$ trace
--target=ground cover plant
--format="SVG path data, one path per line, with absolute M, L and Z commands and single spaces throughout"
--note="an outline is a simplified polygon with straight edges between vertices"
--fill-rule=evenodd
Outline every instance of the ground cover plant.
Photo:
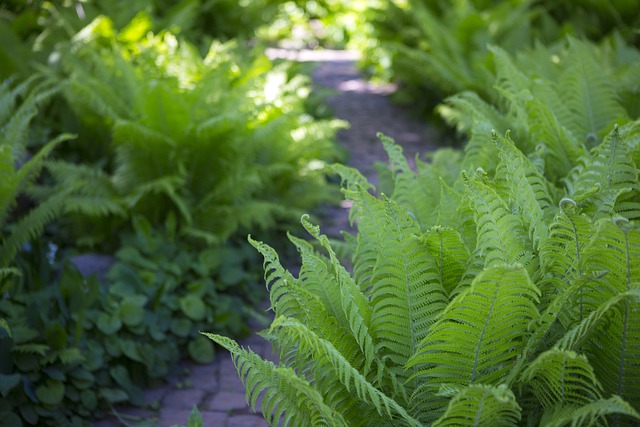
M 301 267 L 297 277 L 283 267 L 271 246 L 249 238 L 264 258 L 265 279 L 276 318 L 262 336 L 273 343 L 281 361 L 275 365 L 220 334 L 204 334 L 230 351 L 246 388 L 247 402 L 260 409 L 270 425 L 523 425 L 635 425 L 640 419 L 640 390 L 637 383 L 640 355 L 640 229 L 636 223 L 640 213 L 640 122 L 620 96 L 618 90 L 586 43 L 571 38 L 562 54 L 530 68 L 538 58 L 514 58 L 498 47 L 491 48 L 496 71 L 494 104 L 485 101 L 469 91 L 450 98 L 440 111 L 470 139 L 464 150 L 440 149 L 411 171 L 399 147 L 383 135 L 382 140 L 389 155 L 390 182 L 386 195 L 373 196 L 371 185 L 355 170 L 336 166 L 343 180 L 345 197 L 353 203 L 351 213 L 358 234 L 344 236 L 351 248 L 353 272 L 346 270 L 326 236 L 305 216 L 301 222 L 314 240 L 314 244 L 290 235 L 290 240 L 300 253 Z

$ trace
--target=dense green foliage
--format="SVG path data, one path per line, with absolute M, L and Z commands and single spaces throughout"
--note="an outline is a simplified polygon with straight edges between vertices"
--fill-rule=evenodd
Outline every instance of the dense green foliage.
M 554 425 L 603 423 L 605 415 L 618 426 L 640 419 L 637 383 L 640 342 L 640 296 L 637 263 L 640 245 L 640 231 L 629 218 L 638 218 L 638 165 L 629 159 L 638 153 L 639 121 L 611 132 L 566 178 L 577 191 L 558 190 L 543 173 L 508 137 L 492 136 L 501 158 L 495 174 L 463 173 L 457 178 L 437 172 L 452 165 L 444 156 L 412 173 L 397 146 L 385 140 L 396 184 L 392 198 L 375 198 L 354 181 L 344 193 L 353 203 L 352 214 L 359 231 L 353 238 L 353 275 L 341 266 L 326 237 L 304 217 L 303 225 L 318 241 L 326 255 L 316 252 L 307 242 L 291 237 L 303 258 L 299 277 L 295 277 L 281 266 L 274 251 L 262 243 L 251 241 L 265 257 L 265 276 L 276 318 L 264 336 L 277 347 L 281 362 L 277 367 L 220 335 L 206 334 L 232 353 L 252 406 L 263 392 L 261 411 L 273 426 L 283 419 L 287 425 L 446 425 L 481 420 L 481 425 Z
M 231 43 L 214 43 L 204 59 L 189 42 L 180 42 L 170 33 L 149 35 L 150 21 L 141 15 L 117 34 L 107 18 L 99 18 L 79 33 L 62 52 L 57 76 L 66 100 L 61 109 L 67 114 L 70 107 L 75 113 L 76 130 L 81 140 L 93 140 L 92 147 L 78 143 L 79 153 L 69 153 L 67 157 L 96 158 L 103 166 L 88 171 L 83 163 L 77 166 L 53 164 L 50 169 L 61 188 L 81 179 L 86 190 L 124 206 L 127 211 L 144 215 L 155 224 L 161 224 L 169 213 L 176 216 L 180 233 L 215 243 L 223 242 L 241 228 L 271 228 L 280 221 L 297 217 L 310 207 L 329 200 L 331 193 L 325 182 L 324 163 L 339 158 L 331 140 L 339 122 L 315 120 L 305 112 L 304 101 L 308 92 L 307 81 L 301 76 L 290 75 L 285 64 L 274 66 L 264 57 L 250 54 Z M 107 226 L 96 231 L 93 218 L 88 226 L 71 228 L 80 231 L 83 242 L 102 241 L 111 233 Z M 101 235 L 91 237 L 92 229 Z
M 383 2 L 370 9 L 367 15 L 371 31 L 368 44 L 362 47 L 365 51 L 363 65 L 375 74 L 402 83 L 402 89 L 398 98 L 409 103 L 415 108 L 430 109 L 445 96 L 470 89 L 489 101 L 493 96 L 494 65 L 489 47 L 495 45 L 512 54 L 523 53 L 530 58 L 539 57 L 541 44 L 549 49 L 545 54 L 554 55 L 557 49 L 562 50 L 566 36 L 586 37 L 619 55 L 628 53 L 627 45 L 640 46 L 637 30 L 640 26 L 640 7 L 636 1 L 585 1 L 567 2 L 518 0 L 506 1 L 487 1 L 467 0 L 452 2 L 411 0 Z M 636 61 L 635 75 L 638 71 L 637 59 L 617 57 L 630 64 Z M 537 52 L 529 53 L 535 47 Z
M 297 278 L 282 266 L 275 251 L 264 243 L 250 240 L 264 257 L 265 279 L 276 318 L 263 336 L 275 345 L 281 360 L 276 366 L 220 335 L 206 334 L 231 352 L 253 408 L 262 395 L 261 411 L 271 425 L 426 425 L 634 425 L 640 418 L 637 362 L 640 358 L 640 227 L 640 123 L 618 96 L 619 86 L 613 85 L 587 43 L 571 40 L 562 55 L 537 64 L 533 57 L 522 68 L 501 48 L 490 50 L 496 65 L 495 107 L 469 91 L 450 98 L 442 111 L 470 137 L 464 150 L 441 149 L 412 171 L 398 146 L 385 136 L 381 139 L 389 155 L 392 186 L 388 196 L 373 197 L 359 172 L 338 166 L 358 233 L 345 239 L 352 251 L 353 273 L 344 268 L 326 236 L 304 216 L 301 223 L 317 242 L 317 247 L 290 235 L 303 260 Z
M 0 30 L 0 38 L 11 35 L 26 57 L 17 56 L 3 45 L 0 52 L 15 61 L 2 70 L 16 74 L 2 84 L 0 107 L 0 417 L 10 425 L 83 425 L 121 403 L 146 406 L 140 387 L 161 383 L 185 356 L 206 364 L 214 357 L 214 344 L 197 332 L 214 327 L 217 332 L 239 337 L 247 333 L 248 317 L 256 315 L 252 308 L 264 298 L 263 289 L 256 288 L 256 255 L 246 243 L 239 244 L 236 236 L 250 228 L 269 232 L 323 202 L 334 200 L 338 191 L 327 184 L 325 163 L 341 158 L 332 138 L 341 121 L 319 120 L 307 111 L 308 79 L 286 64 L 274 64 L 261 54 L 234 41 L 213 41 L 202 56 L 202 39 L 196 45 L 164 29 L 155 34 L 150 30 L 161 27 L 158 15 L 138 14 L 126 25 L 101 15 L 88 23 L 65 16 L 79 11 L 37 2 Z M 99 277 L 81 277 L 73 263 L 82 263 L 87 250 L 104 252 L 111 271 Z M 75 4 L 88 13 L 92 3 Z M 38 14 L 37 22 L 29 21 L 30 11 Z

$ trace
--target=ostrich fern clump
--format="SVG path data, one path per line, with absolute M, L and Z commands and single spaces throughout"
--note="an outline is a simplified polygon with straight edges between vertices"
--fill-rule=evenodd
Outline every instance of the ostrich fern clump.
M 397 146 L 382 138 L 394 165 L 394 197 L 372 197 L 355 171 L 339 168 L 346 183 L 345 196 L 354 203 L 351 213 L 359 234 L 348 240 L 352 245 L 354 271 L 350 274 L 341 264 L 326 237 L 305 215 L 301 221 L 322 250 L 291 236 L 303 260 L 298 278 L 282 267 L 275 252 L 266 244 L 249 240 L 265 257 L 265 277 L 276 319 L 263 336 L 274 344 L 281 359 L 278 367 L 223 337 L 206 334 L 231 352 L 252 404 L 263 394 L 261 411 L 272 425 L 282 420 L 291 425 L 518 425 L 526 422 L 532 425 L 599 424 L 609 420 L 625 426 L 640 418 L 640 391 L 636 380 L 640 375 L 640 269 L 640 230 L 631 219 L 638 216 L 638 170 L 628 163 L 639 135 L 637 121 L 620 129 L 616 127 L 582 164 L 581 179 L 590 181 L 590 194 L 575 199 L 549 191 L 550 182 L 508 137 L 493 135 L 493 143 L 502 154 L 494 177 L 481 172 L 463 173 L 449 185 L 441 178 L 441 192 L 435 195 L 420 184 L 442 165 L 419 163 L 418 172 L 410 171 Z M 435 210 L 434 214 L 406 209 L 418 200 Z M 607 197 L 614 182 L 621 187 L 618 198 Z M 599 165 L 606 160 L 613 174 L 602 175 Z
M 640 419 L 640 231 L 640 120 L 632 120 L 620 103 L 614 86 L 601 76 L 602 69 L 577 41 L 568 55 L 594 73 L 567 65 L 562 74 L 569 91 L 560 101 L 561 88 L 539 76 L 530 79 L 505 53 L 495 48 L 501 111 L 469 92 L 449 99 L 448 118 L 471 136 L 462 154 L 446 149 L 433 154 L 429 163 L 418 161 L 416 171 L 411 170 L 399 147 L 386 137 L 381 138 L 389 157 L 393 186 L 389 196 L 369 194 L 370 185 L 357 171 L 339 166 L 346 198 L 352 202 L 351 216 L 359 232 L 345 239 L 351 249 L 353 273 L 343 267 L 325 235 L 305 217 L 301 221 L 319 246 L 291 237 L 303 260 L 298 278 L 282 267 L 274 250 L 263 243 L 250 241 L 264 256 L 265 278 L 275 319 L 263 336 L 272 342 L 280 357 L 278 367 L 223 337 L 207 334 L 231 352 L 253 408 L 262 394 L 262 412 L 270 424 L 347 426 L 484 425 L 635 425 Z

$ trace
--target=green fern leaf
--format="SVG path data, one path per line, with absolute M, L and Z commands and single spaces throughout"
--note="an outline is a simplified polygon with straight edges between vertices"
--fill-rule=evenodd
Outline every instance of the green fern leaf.
M 519 381 L 525 384 L 532 389 L 538 400 L 545 407 L 553 407 L 557 405 L 570 405 L 581 406 L 597 400 L 601 397 L 601 385 L 597 379 L 594 371 L 586 357 L 571 351 L 554 348 L 539 355 L 534 361 L 530 363 L 520 376 Z
M 616 211 L 616 202 L 619 196 L 630 191 L 638 186 L 638 171 L 632 162 L 626 143 L 621 137 L 617 124 L 614 129 L 594 151 L 591 158 L 577 176 L 572 177 L 574 192 L 573 198 L 584 206 L 585 212 L 590 213 L 595 219 L 609 216 Z
M 428 223 L 429 212 L 433 211 L 436 201 L 423 192 L 421 187 L 417 182 L 416 175 L 411 169 L 405 157 L 402 152 L 402 148 L 390 138 L 380 133 L 376 136 L 380 139 L 389 158 L 389 166 L 392 172 L 394 183 L 394 188 L 392 199 L 414 216 L 420 224 L 424 224 Z
M 201 333 L 205 336 L 222 346 L 230 352 L 240 378 L 245 385 L 247 401 L 255 411 L 258 398 L 262 397 L 261 411 L 269 425 L 298 426 L 348 426 L 340 414 L 326 405 L 322 396 L 312 386 L 309 382 L 299 377 L 293 369 L 280 367 L 276 367 L 272 362 L 264 360 L 250 350 L 243 349 L 234 341 L 216 334 Z
M 504 385 L 495 387 L 482 384 L 475 384 L 464 388 L 460 391 L 450 400 L 446 412 L 437 420 L 433 423 L 433 427 L 456 426 L 518 426 L 521 418 L 521 410 L 512 391 Z
M 543 157 L 545 161 L 545 174 L 553 184 L 559 184 L 560 180 L 565 177 L 566 172 L 578 165 L 578 161 L 587 154 L 584 145 L 577 140 L 575 136 L 559 123 L 557 118 L 546 104 L 537 97 L 527 102 L 528 116 L 528 124 L 531 135 L 531 140 L 541 144 Z
M 261 242 L 254 240 L 248 235 L 248 241 L 264 258 L 263 266 L 265 283 L 270 296 L 271 304 L 270 308 L 278 316 L 294 316 L 300 318 L 305 318 L 309 316 L 309 312 L 305 312 L 304 296 L 295 292 L 298 288 L 297 281 L 292 274 L 281 265 L 277 252 L 270 246 Z
M 595 369 L 607 392 L 618 395 L 636 407 L 640 407 L 640 385 L 636 379 L 640 377 L 640 367 L 637 362 L 640 358 L 640 299 L 636 298 L 623 299 L 617 306 L 617 310 L 610 311 L 606 323 L 597 328 L 597 332 L 587 344 L 585 348 Z M 630 292 L 640 293 L 640 266 L 637 261 L 640 257 L 640 228 L 634 227 L 622 218 L 615 222 L 607 220 L 601 221 L 592 244 L 585 252 L 585 263 L 588 269 L 606 271 L 597 289 L 591 292 L 594 306 L 609 297 Z
M 279 317 L 274 320 L 270 328 L 270 332 L 279 336 L 284 335 L 292 335 L 291 340 L 299 343 L 298 352 L 309 354 L 313 361 L 312 366 L 321 371 L 328 368 L 333 371 L 333 376 L 340 381 L 348 393 L 354 394 L 362 401 L 374 406 L 378 414 L 390 420 L 396 418 L 396 422 L 402 422 L 406 425 L 417 426 L 421 425 L 407 413 L 405 409 L 392 399 L 381 392 L 370 383 L 366 379 L 335 347 L 330 341 L 320 338 L 311 330 L 295 319 Z M 378 425 L 373 419 L 368 421 Z M 321 375 L 327 377 L 326 372 Z
M 540 424 L 549 427 L 562 427 L 568 425 L 572 427 L 586 426 L 609 425 L 606 421 L 605 416 L 619 417 L 621 415 L 626 416 L 627 421 L 633 419 L 637 422 L 640 421 L 640 413 L 617 395 L 607 399 L 602 399 L 577 407 L 559 407 L 554 411 L 545 415 Z
M 311 223 L 308 215 L 304 215 L 301 219 L 301 223 L 305 228 L 320 244 L 329 253 L 330 264 L 333 270 L 333 275 L 340 289 L 342 309 L 349 323 L 349 328 L 365 358 L 366 363 L 364 368 L 365 372 L 368 372 L 375 358 L 375 350 L 373 340 L 370 332 L 372 312 L 370 307 L 364 295 L 351 276 L 340 263 L 326 236 L 321 234 L 319 228 Z
M 386 220 L 385 215 L 384 205 L 381 200 L 377 199 L 360 187 L 357 191 L 345 191 L 345 196 L 353 202 L 350 214 L 357 223 L 358 229 L 358 233 L 356 237 L 357 242 L 353 258 L 354 268 L 353 267 L 355 281 L 363 292 L 368 292 L 371 286 L 371 280 L 379 255 L 378 250 L 382 243 L 382 232 L 383 226 Z
M 517 207 L 517 211 L 528 225 L 529 237 L 534 244 L 537 252 L 548 236 L 547 221 L 553 213 L 553 203 L 548 188 L 546 179 L 515 146 L 508 134 L 503 138 L 494 133 L 493 140 L 499 150 L 502 169 L 505 174 L 504 179 L 509 187 L 507 192 L 511 206 Z
M 507 205 L 491 186 L 484 183 L 480 177 L 468 177 L 464 171 L 462 176 L 467 188 L 467 194 L 472 205 L 477 229 L 477 246 L 476 251 L 484 258 L 485 266 L 488 267 L 500 264 L 520 263 L 526 266 L 529 271 L 535 272 L 536 259 L 533 257 L 532 246 L 526 235 L 521 218 L 512 213 Z
M 412 398 L 418 406 L 428 407 L 435 397 L 432 393 L 442 384 L 455 384 L 465 386 L 471 384 L 499 384 L 520 356 L 526 343 L 527 329 L 529 323 L 539 317 L 535 305 L 538 301 L 539 291 L 529 278 L 523 266 L 497 266 L 485 270 L 474 280 L 470 287 L 458 295 L 448 306 L 420 345 L 419 350 L 409 362 L 407 367 L 418 366 L 420 370 L 416 377 L 423 382 L 423 386 L 415 392 Z
M 625 122 L 627 116 L 624 108 L 620 105 L 615 88 L 598 62 L 586 43 L 571 38 L 567 60 L 568 65 L 559 81 L 559 89 L 570 119 L 563 125 L 570 129 L 577 139 L 588 147 L 593 145 L 603 136 L 606 129 L 616 122 Z
M 22 245 L 38 236 L 47 224 L 60 215 L 64 208 L 66 201 L 66 194 L 62 193 L 53 196 L 41 203 L 30 211 L 16 223 L 12 225 L 9 235 L 0 242 L 0 266 L 5 267 L 13 258 Z
M 549 238 L 542 246 L 540 250 L 540 257 L 541 265 L 545 273 L 545 280 L 541 285 L 543 289 L 551 291 L 558 288 L 562 289 L 566 283 L 573 283 L 583 274 L 584 264 L 584 251 L 595 231 L 595 227 L 587 216 L 580 213 L 577 205 L 573 200 L 566 198 L 560 201 L 560 209 L 549 226 Z M 584 311 L 580 307 L 580 312 Z
M 590 338 L 596 333 L 598 325 L 606 319 L 616 314 L 615 311 L 620 310 L 617 306 L 627 301 L 631 301 L 635 305 L 640 297 L 640 288 L 634 288 L 630 290 L 619 294 L 611 298 L 605 302 L 570 330 L 556 343 L 556 347 L 560 349 L 579 349 Z M 622 310 L 622 313 L 618 321 L 620 325 L 628 324 L 629 318 L 624 316 L 627 310 Z M 618 336 L 613 339 L 620 340 L 623 336 Z M 595 368 L 598 365 L 594 364 Z M 618 349 L 623 348 L 619 346 Z
M 495 108 L 480 98 L 477 94 L 469 92 L 463 92 L 446 99 L 446 106 L 442 106 L 439 111 L 447 120 L 457 124 L 458 129 L 467 133 L 470 137 L 464 148 L 464 158 L 462 162 L 462 167 L 467 170 L 474 170 L 480 167 L 491 173 L 496 169 L 498 161 L 497 149 L 491 140 L 491 132 L 495 130 L 500 133 L 504 133 L 509 127 L 502 114 Z
M 366 177 L 357 169 L 346 166 L 342 164 L 337 163 L 329 166 L 329 171 L 330 171 L 339 175 L 341 179 L 341 186 L 346 189 L 354 191 L 359 188 L 362 188 L 366 190 L 371 190 L 375 192 L 375 186 L 369 183 Z
M 409 357 L 415 353 L 419 344 L 426 335 L 429 328 L 448 303 L 446 293 L 439 279 L 438 267 L 433 257 L 425 256 L 424 247 L 417 236 L 420 230 L 408 213 L 393 201 L 383 198 L 386 219 L 381 230 L 381 239 L 377 248 L 378 257 L 372 275 L 371 290 L 368 294 L 372 309 L 371 333 L 376 343 L 376 350 L 382 354 L 382 358 L 388 358 L 397 369 L 396 374 L 400 377 L 407 375 L 402 369 Z
M 460 282 L 467 268 L 470 254 L 459 233 L 456 231 L 446 227 L 436 226 L 429 229 L 420 239 L 435 262 L 437 271 L 438 281 L 449 296 Z

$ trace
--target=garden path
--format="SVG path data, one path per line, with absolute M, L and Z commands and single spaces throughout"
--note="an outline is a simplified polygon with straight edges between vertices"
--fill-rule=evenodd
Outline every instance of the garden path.
M 313 86 L 317 89 L 327 88 L 331 93 L 325 101 L 335 116 L 350 123 L 350 128 L 339 132 L 338 138 L 349 154 L 347 164 L 358 169 L 375 185 L 377 181 L 374 163 L 378 161 L 387 162 L 387 156 L 376 136 L 378 131 L 393 138 L 401 145 L 411 164 L 415 155 L 433 149 L 435 132 L 404 109 L 390 102 L 389 95 L 396 89 L 391 85 L 378 85 L 367 82 L 355 68 L 356 54 L 348 51 L 289 51 L 273 49 L 268 52 L 269 56 L 316 63 L 313 75 Z M 165 387 L 145 391 L 145 399 L 154 409 L 140 409 L 118 408 L 119 419 L 114 417 L 96 422 L 95 427 L 138 426 L 159 426 L 186 425 L 192 407 L 196 404 L 203 417 L 204 425 L 208 427 L 262 427 L 268 425 L 261 415 L 255 414 L 245 402 L 244 388 L 228 353 L 220 351 L 211 365 L 198 365 L 184 362 Z M 344 203 L 336 208 L 327 207 L 320 215 L 322 232 L 332 236 L 350 228 L 348 218 L 348 205 Z M 254 333 L 239 343 L 268 359 L 274 359 L 270 345 Z M 256 322 L 252 330 L 258 330 L 263 328 Z

